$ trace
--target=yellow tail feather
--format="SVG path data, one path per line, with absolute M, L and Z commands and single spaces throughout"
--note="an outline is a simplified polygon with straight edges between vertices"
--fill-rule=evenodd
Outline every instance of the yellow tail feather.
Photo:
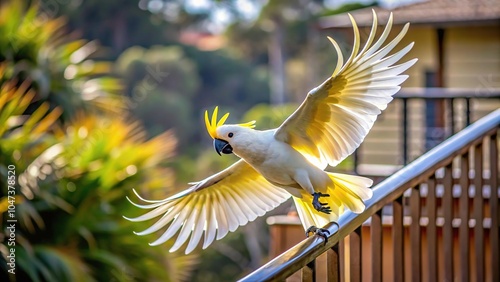
M 356 213 L 360 213 L 364 210 L 365 206 L 363 201 L 371 198 L 373 193 L 369 187 L 372 185 L 373 181 L 367 178 L 358 176 L 334 173 L 327 173 L 332 181 L 332 185 L 327 188 L 326 194 L 331 195 L 328 197 L 321 197 L 319 201 L 328 203 L 332 211 L 331 214 L 328 214 L 316 211 L 312 205 L 313 197 L 305 191 L 301 191 L 302 198 L 293 197 L 298 213 L 305 230 L 312 225 L 318 227 L 322 227 L 331 222 L 338 221 L 338 217 L 344 212 L 345 207 Z

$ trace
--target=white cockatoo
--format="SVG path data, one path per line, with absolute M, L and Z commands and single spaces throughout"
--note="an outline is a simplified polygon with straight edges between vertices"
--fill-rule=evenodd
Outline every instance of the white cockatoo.
M 337 52 L 338 60 L 333 74 L 320 85 L 309 92 L 306 98 L 296 111 L 277 129 L 260 131 L 254 129 L 254 122 L 239 124 L 224 124 L 229 114 L 217 120 L 217 106 L 211 117 L 205 111 L 205 120 L 208 133 L 214 140 L 214 147 L 218 154 L 235 154 L 241 159 L 226 169 L 199 182 L 190 183 L 191 187 L 163 200 L 152 201 L 138 197 L 147 204 L 142 205 L 132 202 L 136 207 L 151 210 L 140 217 L 127 218 L 132 221 L 143 221 L 161 217 L 151 226 L 137 235 L 145 235 L 164 229 L 163 234 L 150 245 L 158 245 L 175 238 L 171 251 L 176 251 L 187 243 L 185 254 L 192 252 L 203 240 L 202 248 L 208 247 L 211 243 L 271 210 L 292 197 L 305 230 L 315 232 L 326 239 L 326 229 L 317 228 L 336 221 L 346 207 L 357 214 L 365 209 L 364 201 L 372 197 L 371 180 L 364 177 L 334 173 L 324 171 L 327 165 L 336 166 L 359 146 L 373 125 L 377 117 L 392 99 L 408 76 L 400 74 L 416 63 L 417 59 L 394 65 L 411 50 L 413 43 L 388 56 L 406 34 L 409 26 L 408 22 L 394 39 L 383 46 L 391 30 L 393 19 L 391 14 L 385 29 L 376 41 L 377 18 L 374 11 L 372 29 L 364 46 L 360 51 L 360 36 L 355 20 L 349 15 L 354 31 L 354 46 L 351 54 L 345 63 L 339 46 L 333 39 L 329 38 Z

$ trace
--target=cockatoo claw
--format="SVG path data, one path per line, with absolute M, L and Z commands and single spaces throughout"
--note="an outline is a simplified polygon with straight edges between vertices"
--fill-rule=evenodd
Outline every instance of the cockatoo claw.
M 327 194 L 323 194 L 318 192 L 316 192 L 312 194 L 313 198 L 312 204 L 315 209 L 320 212 L 325 212 L 323 213 L 329 214 L 331 213 L 331 209 L 328 205 L 327 203 L 323 203 L 319 201 L 319 198 L 322 197 L 328 197 L 331 195 Z
M 310 226 L 306 231 L 306 237 L 309 237 L 309 234 L 312 233 L 321 237 L 324 239 L 325 246 L 328 240 L 328 235 L 330 235 L 330 233 L 328 229 L 322 228 L 318 228 L 314 226 Z

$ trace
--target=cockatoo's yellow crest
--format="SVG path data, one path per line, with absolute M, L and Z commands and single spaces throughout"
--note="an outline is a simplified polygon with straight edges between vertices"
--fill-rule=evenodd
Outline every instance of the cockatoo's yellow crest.
M 205 111 L 205 122 L 207 130 L 210 136 L 214 139 L 218 138 L 217 137 L 216 129 L 224 124 L 224 123 L 227 119 L 230 113 L 226 113 L 219 121 L 217 121 L 218 111 L 218 106 L 216 106 L 212 115 L 211 122 L 209 119 L 208 115 L 208 111 L 209 110 Z M 250 128 L 255 128 L 255 121 L 251 121 L 246 123 L 240 124 L 237 125 Z
M 226 113 L 217 123 L 218 107 L 219 106 L 216 106 L 212 115 L 211 122 L 210 121 L 208 115 L 208 111 L 209 110 L 205 111 L 205 122 L 207 130 L 209 134 L 213 139 L 217 138 L 217 134 L 216 131 L 217 127 L 218 127 L 224 124 L 230 113 Z

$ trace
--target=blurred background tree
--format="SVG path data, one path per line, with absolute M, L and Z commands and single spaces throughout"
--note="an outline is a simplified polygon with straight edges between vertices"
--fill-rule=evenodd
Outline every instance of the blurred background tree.
M 51 18 L 37 5 L 28 6 L 21 1 L 6 1 L 0 10 L 0 61 L 4 64 L 5 70 L 1 81 L 15 80 L 20 83 L 25 80 L 29 80 L 36 96 L 28 111 L 35 109 L 43 102 L 48 102 L 51 107 L 59 106 L 63 108 L 62 118 L 67 119 L 80 110 L 84 110 L 88 112 L 107 112 L 111 114 L 117 114 L 124 109 L 124 101 L 120 94 L 121 86 L 118 80 L 108 75 L 112 65 L 108 62 L 99 59 L 97 42 L 71 38 L 65 31 L 65 21 L 61 18 Z
M 124 200 L 134 187 L 145 197 L 159 199 L 187 186 L 187 182 L 202 179 L 234 162 L 236 157 L 226 156 L 222 159 L 214 153 L 203 123 L 203 112 L 217 105 L 232 113 L 229 122 L 256 120 L 259 129 L 276 127 L 296 108 L 310 88 L 328 76 L 336 59 L 329 43 L 314 25 L 318 17 L 367 6 L 352 3 L 331 11 L 325 1 L 259 1 L 237 0 L 213 1 L 151 0 L 118 1 L 74 0 L 34 1 L 5 0 L 0 3 L 0 210 L 5 223 L 8 206 L 6 177 L 8 164 L 15 164 L 19 184 L 16 199 L 19 281 L 147 280 L 152 281 L 232 281 L 262 264 L 266 258 L 268 234 L 264 218 L 259 219 L 195 255 L 169 254 L 168 246 L 148 247 L 154 236 L 138 237 L 131 233 L 145 227 L 122 220 L 122 215 L 133 216 L 139 212 Z M 2 259 L 7 254 L 4 225 L 0 234 Z M 286 203 L 273 213 L 287 213 L 291 205 Z
M 196 262 L 196 256 L 181 256 L 164 252 L 161 248 L 147 248 L 148 239 L 135 236 L 132 232 L 141 226 L 133 226 L 122 218 L 122 214 L 138 212 L 125 200 L 132 187 L 146 187 L 150 197 L 160 197 L 172 190 L 173 174 L 166 164 L 175 151 L 176 139 L 171 132 L 164 132 L 149 140 L 140 123 L 132 119 L 125 110 L 126 98 L 120 94 L 121 86 L 118 79 L 108 76 L 112 66 L 106 62 L 95 62 L 87 57 L 99 48 L 82 40 L 70 41 L 61 30 L 65 23 L 60 19 L 43 18 L 39 13 L 39 5 L 27 6 L 15 1 L 2 5 L 0 25 L 1 58 L 0 67 L 0 166 L 1 182 L 0 211 L 4 223 L 8 216 L 7 173 L 9 165 L 14 165 L 18 174 L 15 199 L 16 237 L 16 280 L 21 281 L 119 281 L 142 280 L 176 281 L 187 280 L 191 269 Z M 6 224 L 2 227 L 0 251 L 4 260 L 8 253 Z M 2 281 L 8 281 L 6 262 L 2 264 Z

